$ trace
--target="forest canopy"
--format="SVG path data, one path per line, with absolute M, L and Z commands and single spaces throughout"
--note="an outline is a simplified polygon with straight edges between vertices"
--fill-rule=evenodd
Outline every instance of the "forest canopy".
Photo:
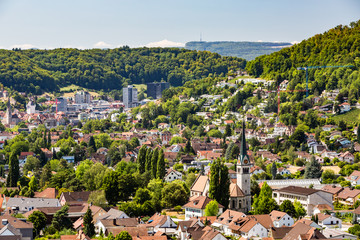
M 16 49 L 10 50 L 0 50 L 0 82 L 6 87 L 11 87 L 18 91 L 39 94 L 45 91 L 57 91 L 59 88 L 73 84 L 89 89 L 109 91 L 115 89 L 119 90 L 128 84 L 142 84 L 157 81 L 167 81 L 173 86 L 180 86 L 188 81 L 207 77 L 224 75 L 231 70 L 245 69 L 246 60 L 234 57 L 223 57 L 216 53 L 194 51 L 176 48 L 130 48 L 126 46 L 121 48 L 111 49 L 91 49 L 87 50 L 71 49 L 37 50 L 33 49 L 27 50 Z

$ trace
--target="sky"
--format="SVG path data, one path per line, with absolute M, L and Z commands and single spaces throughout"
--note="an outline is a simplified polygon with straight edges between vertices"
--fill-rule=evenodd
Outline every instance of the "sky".
M 346 26 L 351 22 L 360 20 L 360 0 L 220 0 L 93 0 L 0 0 L 0 48 L 11 49 L 15 47 L 49 49 L 62 47 L 66 48 L 70 47 L 83 49 L 94 48 L 114 48 L 126 45 L 133 47 L 145 46 L 150 47 L 166 47 L 173 46 L 182 47 L 188 41 L 199 41 L 201 35 L 203 41 L 238 41 L 289 42 L 296 43 L 341 24 Z

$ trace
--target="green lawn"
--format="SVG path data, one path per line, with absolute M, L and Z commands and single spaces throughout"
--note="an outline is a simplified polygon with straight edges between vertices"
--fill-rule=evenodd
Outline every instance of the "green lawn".
M 360 122 L 360 109 L 355 109 L 343 114 L 337 115 L 333 117 L 334 121 L 337 123 L 341 120 L 351 123 L 355 123 L 359 124 Z
M 147 85 L 145 84 L 133 84 L 133 86 L 137 88 L 138 92 L 139 91 L 142 89 L 148 90 L 147 89 Z
M 60 88 L 60 92 L 63 92 L 76 91 L 80 89 L 81 89 L 81 87 L 73 84 L 65 87 Z

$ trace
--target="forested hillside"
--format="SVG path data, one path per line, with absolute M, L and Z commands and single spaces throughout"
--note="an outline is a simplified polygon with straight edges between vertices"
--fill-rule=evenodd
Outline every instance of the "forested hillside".
M 283 42 L 282 43 L 268 42 L 233 42 L 229 41 L 209 42 L 202 41 L 198 42 L 194 41 L 186 43 L 185 48 L 188 49 L 193 50 L 208 51 L 221 54 L 223 56 L 233 56 L 246 59 L 247 60 L 252 60 L 259 56 L 272 53 L 278 51 L 283 48 L 292 46 L 292 44 Z
M 247 67 L 248 73 L 254 76 L 269 79 L 274 79 L 279 82 L 285 79 L 290 80 L 290 89 L 294 89 L 298 84 L 298 88 L 305 89 L 305 71 L 297 70 L 297 67 L 312 66 L 320 66 L 327 65 L 331 66 L 354 65 L 354 68 L 331 68 L 315 69 L 309 70 L 309 79 L 311 83 L 309 86 L 311 93 L 316 95 L 327 89 L 331 89 L 340 88 L 344 91 L 344 95 L 352 99 L 359 99 L 360 79 L 359 69 L 360 65 L 360 21 L 357 22 L 353 22 L 348 26 L 338 26 L 322 34 L 316 35 L 295 45 L 290 48 L 286 48 L 270 55 L 257 57 L 255 60 L 248 62 Z
M 230 70 L 245 68 L 246 61 L 235 57 L 222 57 L 216 53 L 192 51 L 183 49 L 173 48 L 135 48 L 124 47 L 120 48 L 104 50 L 98 49 L 85 50 L 71 49 L 37 50 L 0 50 L 0 82 L 7 87 L 11 87 L 16 90 L 30 92 L 38 94 L 44 91 L 56 91 L 61 87 L 73 84 L 90 89 L 103 90 L 121 89 L 124 84 L 137 84 L 163 80 L 168 81 L 174 86 L 178 86 L 190 80 L 203 78 L 212 75 L 226 74 Z

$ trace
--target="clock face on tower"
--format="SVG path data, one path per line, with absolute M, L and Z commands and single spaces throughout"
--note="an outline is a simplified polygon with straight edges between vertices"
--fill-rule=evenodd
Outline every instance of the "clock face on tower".
M 244 161 L 244 164 L 248 164 L 248 160 L 246 158 Z

